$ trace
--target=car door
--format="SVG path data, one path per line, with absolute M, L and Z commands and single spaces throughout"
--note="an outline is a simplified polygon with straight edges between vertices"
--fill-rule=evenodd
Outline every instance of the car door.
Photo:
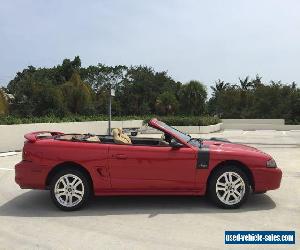
M 147 189 L 152 190 L 186 190 L 195 188 L 196 156 L 194 149 L 189 147 L 173 148 L 169 146 L 128 145 L 123 145 L 111 144 L 109 147 L 109 169 L 111 180 L 112 189 L 136 190 L 138 189 L 143 190 Z

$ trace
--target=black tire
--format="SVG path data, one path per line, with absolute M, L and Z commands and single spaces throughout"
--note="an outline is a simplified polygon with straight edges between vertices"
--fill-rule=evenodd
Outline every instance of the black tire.
M 259 195 L 264 194 L 268 191 L 264 191 L 260 192 L 253 192 L 254 195 Z
M 209 181 L 208 186 L 208 195 L 210 199 L 216 206 L 227 209 L 234 209 L 240 207 L 244 203 L 245 203 L 248 198 L 250 191 L 250 186 L 249 181 L 246 174 L 239 168 L 235 166 L 231 166 L 227 166 L 221 167 L 214 172 Z M 233 179 L 238 180 L 238 176 L 243 180 L 239 182 L 242 184 L 237 191 L 240 195 L 241 198 L 235 199 L 236 195 L 234 187 L 230 186 L 226 187 L 226 191 L 219 191 L 217 192 L 217 182 L 220 177 L 219 184 L 223 180 L 225 180 L 225 177 L 223 177 L 226 172 L 229 174 L 228 171 L 235 174 L 231 174 Z M 232 197 L 234 199 L 229 199 L 226 204 L 227 196 Z M 221 201 L 224 194 L 225 196 L 225 201 Z M 226 196 L 225 192 L 227 192 Z M 219 187 L 223 188 L 222 186 Z
M 51 180 L 50 187 L 50 194 L 53 202 L 56 206 L 62 210 L 67 211 L 72 211 L 77 210 L 88 204 L 91 192 L 91 184 L 88 177 L 87 178 L 86 174 L 78 170 L 68 168 L 60 171 L 56 174 L 55 174 Z M 81 200 L 73 197 L 72 196 L 71 200 L 75 200 L 74 205 L 69 206 L 67 205 L 62 204 L 62 200 L 66 198 L 66 195 L 62 195 L 61 201 L 57 200 L 60 199 L 56 197 L 55 189 L 56 185 L 62 185 L 60 181 L 61 177 L 68 175 L 68 180 L 72 180 L 72 176 L 76 176 L 79 183 L 81 180 L 81 182 L 77 188 L 79 192 L 82 191 L 83 195 L 79 195 L 83 198 Z M 61 186 L 62 188 L 63 190 L 63 186 Z

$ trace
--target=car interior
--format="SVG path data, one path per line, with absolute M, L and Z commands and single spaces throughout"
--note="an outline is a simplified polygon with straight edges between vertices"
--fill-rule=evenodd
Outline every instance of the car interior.
M 160 138 L 135 137 L 126 135 L 127 134 L 123 133 L 122 129 L 115 129 L 112 131 L 113 135 L 104 135 L 82 134 L 67 134 L 59 135 L 55 136 L 55 139 L 58 140 L 78 142 L 88 142 L 101 143 L 118 144 L 123 145 L 121 144 L 133 145 L 137 145 L 160 146 L 168 146 L 171 140 L 172 139 L 170 135 L 166 134 L 165 134 Z

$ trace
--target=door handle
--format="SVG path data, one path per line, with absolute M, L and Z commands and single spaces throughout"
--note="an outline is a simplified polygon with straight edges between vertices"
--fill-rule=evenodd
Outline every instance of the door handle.
M 127 159 L 127 156 L 123 154 L 115 154 L 117 155 L 112 155 L 112 158 L 121 159 Z

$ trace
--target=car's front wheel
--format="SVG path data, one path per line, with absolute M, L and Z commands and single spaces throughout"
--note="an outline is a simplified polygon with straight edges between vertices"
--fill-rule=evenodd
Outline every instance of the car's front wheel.
M 208 188 L 208 193 L 211 200 L 218 206 L 224 208 L 237 208 L 241 206 L 247 199 L 250 191 L 249 181 L 245 173 L 239 168 L 235 166 L 225 166 L 220 168 L 215 172 L 210 180 Z
M 80 171 L 71 169 L 66 169 L 59 172 L 53 177 L 51 182 L 50 189 L 51 197 L 55 205 L 59 208 L 63 210 L 70 211 L 76 210 L 80 208 L 86 204 L 89 198 L 90 194 L 90 186 L 89 181 L 85 174 Z

